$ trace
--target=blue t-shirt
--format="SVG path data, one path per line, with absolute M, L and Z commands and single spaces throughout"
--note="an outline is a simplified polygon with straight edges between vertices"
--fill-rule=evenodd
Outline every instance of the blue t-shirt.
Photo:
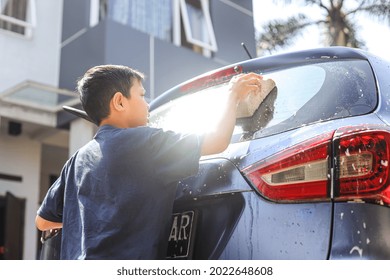
M 110 126 L 101 126 L 94 138 L 71 157 L 65 165 L 58 180 L 52 185 L 38 211 L 38 215 L 47 220 L 63 223 L 61 253 L 61 259 L 165 259 L 173 202 L 175 197 L 177 182 L 181 179 L 196 174 L 198 170 L 201 146 L 201 139 L 196 135 L 184 135 L 148 127 L 121 129 Z

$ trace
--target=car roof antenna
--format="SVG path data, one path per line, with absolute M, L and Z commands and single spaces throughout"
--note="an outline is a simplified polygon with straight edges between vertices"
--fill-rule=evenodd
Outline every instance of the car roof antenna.
M 242 42 L 241 45 L 243 47 L 250 59 L 252 59 L 252 57 L 246 46 L 244 42 Z

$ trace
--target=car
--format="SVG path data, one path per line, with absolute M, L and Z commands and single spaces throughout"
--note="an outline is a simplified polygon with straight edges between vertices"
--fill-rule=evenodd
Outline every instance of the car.
M 279 260 L 390 259 L 390 62 L 362 50 L 344 47 L 328 47 L 273 55 L 251 59 L 230 65 L 199 76 L 174 87 L 153 100 L 150 106 L 150 126 L 201 134 L 211 128 L 231 78 L 242 73 L 255 72 L 263 75 L 264 79 L 273 79 L 275 86 L 251 117 L 238 118 L 230 146 L 222 153 L 201 158 L 199 171 L 197 175 L 179 181 L 172 216 L 172 226 L 168 241 L 167 259 L 266 259 Z

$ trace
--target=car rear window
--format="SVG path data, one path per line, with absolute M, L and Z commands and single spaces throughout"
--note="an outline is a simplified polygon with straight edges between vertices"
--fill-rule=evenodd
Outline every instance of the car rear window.
M 374 110 L 377 104 L 376 86 L 372 71 L 367 61 L 361 60 L 339 60 L 335 61 L 310 64 L 276 70 L 269 72 L 257 70 L 266 79 L 272 78 L 275 82 L 276 86 L 262 103 L 252 117 L 237 120 L 233 138 L 234 142 L 260 137 L 285 131 L 317 122 L 366 114 Z M 223 108 L 222 104 L 227 95 L 228 83 L 194 92 L 173 100 L 152 111 L 150 118 L 150 124 L 155 127 L 184 132 L 203 133 L 213 128 L 218 115 Z

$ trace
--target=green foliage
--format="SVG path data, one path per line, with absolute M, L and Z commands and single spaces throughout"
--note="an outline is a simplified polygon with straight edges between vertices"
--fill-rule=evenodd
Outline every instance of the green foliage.
M 274 0 L 275 4 L 279 5 L 283 4 L 285 7 L 293 3 L 303 6 L 309 5 L 319 8 L 322 12 L 322 19 L 318 20 L 311 19 L 309 15 L 301 14 L 294 15 L 286 19 L 275 19 L 267 23 L 262 26 L 262 31 L 257 34 L 258 48 L 260 53 L 268 52 L 271 53 L 274 51 L 291 45 L 298 36 L 303 35 L 308 26 L 315 26 L 323 31 L 325 45 L 331 46 L 335 45 L 365 48 L 365 42 L 359 38 L 359 31 L 361 27 L 358 24 L 357 16 L 364 14 L 375 20 L 385 21 L 390 27 L 390 0 L 294 0 L 286 0 L 282 1 Z

